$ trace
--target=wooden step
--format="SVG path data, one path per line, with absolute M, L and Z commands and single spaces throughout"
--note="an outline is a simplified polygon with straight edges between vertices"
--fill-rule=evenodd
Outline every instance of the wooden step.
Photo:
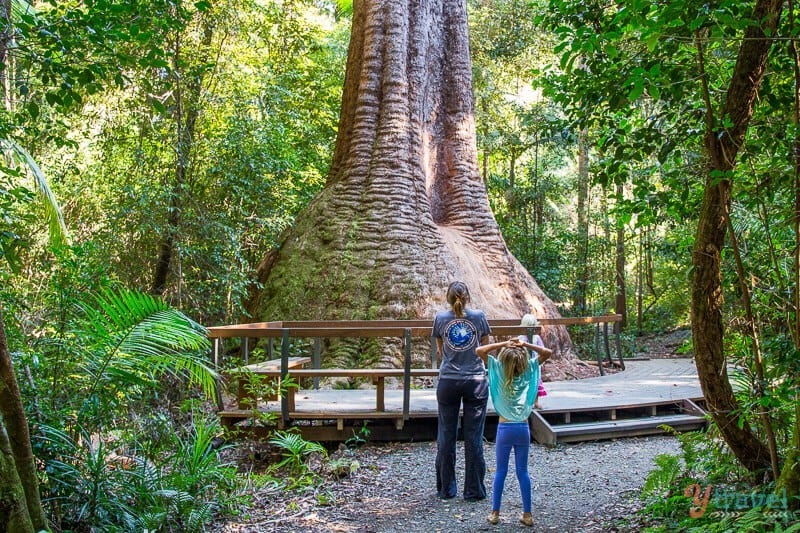
M 672 402 L 647 403 L 639 405 L 628 405 L 602 408 L 567 410 L 557 412 L 533 411 L 530 421 L 532 434 L 535 441 L 543 444 L 554 445 L 558 442 L 572 442 L 667 433 L 663 426 L 668 426 L 677 431 L 689 431 L 699 429 L 705 426 L 707 422 L 704 411 L 691 400 L 685 399 Z
M 668 426 L 677 431 L 686 431 L 698 429 L 706 425 L 705 417 L 689 414 L 674 414 L 634 419 L 567 424 L 551 426 L 557 440 L 561 442 L 574 442 L 580 440 L 594 440 L 662 433 L 666 432 L 661 426 Z

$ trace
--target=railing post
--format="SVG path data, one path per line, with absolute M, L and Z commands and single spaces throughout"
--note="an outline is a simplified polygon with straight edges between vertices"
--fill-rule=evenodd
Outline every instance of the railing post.
M 604 350 L 606 359 L 609 363 L 613 363 L 610 353 L 609 337 L 608 328 L 608 321 L 603 322 L 603 334 Z
M 314 343 L 312 355 L 312 368 L 317 369 L 321 368 L 321 341 L 319 337 L 314 338 Z M 319 377 L 313 377 L 313 389 L 319 389 Z
M 431 336 L 430 341 L 430 350 L 431 368 L 435 370 L 438 366 L 437 355 L 437 346 L 435 337 Z
M 281 385 L 285 383 L 288 375 L 289 341 L 289 330 L 283 327 L 282 332 L 281 355 L 281 376 L 280 381 Z M 287 394 L 280 393 L 283 424 L 288 424 L 289 420 L 289 401 Z
M 404 379 L 403 402 L 403 420 L 408 422 L 409 418 L 410 390 L 411 383 L 410 382 L 411 356 L 411 330 L 406 327 L 404 334 L 404 347 L 405 351 L 404 368 Z
M 249 338 L 245 336 L 245 337 L 242 338 L 242 352 L 244 364 L 247 365 L 249 362 Z
M 600 324 L 596 322 L 594 330 L 594 342 L 600 376 L 604 376 L 605 374 L 603 366 L 603 360 L 601 351 L 600 346 Z
M 622 370 L 625 371 L 625 365 L 621 345 L 621 322 L 616 322 L 614 326 L 616 335 L 616 350 L 620 365 Z
M 221 391 L 222 385 L 219 372 L 220 366 L 221 338 L 214 338 L 212 351 L 213 355 L 214 368 L 216 372 L 215 383 L 215 393 L 218 410 L 220 411 L 224 410 L 224 404 Z

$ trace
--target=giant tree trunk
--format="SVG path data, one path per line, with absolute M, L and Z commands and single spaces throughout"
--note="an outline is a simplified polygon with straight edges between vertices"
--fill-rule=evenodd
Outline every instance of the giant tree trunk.
M 693 266 L 692 287 L 692 333 L 698 373 L 709 412 L 717 424 L 726 442 L 741 463 L 750 470 L 770 468 L 770 452 L 747 425 L 740 427 L 738 423 L 740 408 L 733 394 L 726 370 L 726 360 L 723 349 L 724 328 L 722 318 L 723 305 L 721 267 L 721 258 L 726 232 L 725 218 L 731 204 L 732 172 L 751 119 L 758 89 L 762 81 L 771 41 L 765 36 L 774 34 L 782 8 L 783 0 L 758 0 L 750 20 L 759 21 L 763 26 L 750 26 L 745 33 L 720 117 L 714 117 L 708 96 L 705 146 L 708 164 L 705 190 L 692 257 Z M 701 47 L 699 55 L 701 70 L 703 55 Z M 723 130 L 721 124 L 728 122 L 729 127 Z
M 557 309 L 508 250 L 491 211 L 485 186 L 480 176 L 477 157 L 466 0 L 434 0 L 418 3 L 366 0 L 354 2 L 352 28 L 337 141 L 326 187 L 297 218 L 297 223 L 258 268 L 263 290 L 247 306 L 255 319 L 279 320 L 302 319 L 431 319 L 436 311 L 445 307 L 444 296 L 449 282 L 462 279 L 470 288 L 473 306 L 484 309 L 490 318 L 518 317 L 530 311 L 541 317 L 558 317 Z M 567 358 L 572 358 L 570 339 L 562 326 L 544 329 L 545 342 Z

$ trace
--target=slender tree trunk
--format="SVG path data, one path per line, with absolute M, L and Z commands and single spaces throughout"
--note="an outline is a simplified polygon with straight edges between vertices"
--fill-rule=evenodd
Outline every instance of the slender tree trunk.
M 644 288 L 643 271 L 645 267 L 644 260 L 644 241 L 647 229 L 646 226 L 639 229 L 638 238 L 638 258 L 636 268 L 636 283 L 637 289 L 636 297 L 637 319 L 637 334 L 641 334 L 643 327 L 643 294 Z
M 776 491 L 780 492 L 785 490 L 790 507 L 795 510 L 800 508 L 800 474 L 800 398 L 796 393 L 795 398 L 795 402 L 793 436 L 787 448 L 783 468 L 776 484 Z
M 588 199 L 589 187 L 587 130 L 581 130 L 578 136 L 578 151 L 577 156 L 578 160 L 577 181 L 577 230 L 576 234 L 577 244 L 576 254 L 577 274 L 575 293 L 573 304 L 576 313 L 580 315 L 586 311 L 587 305 L 587 292 L 589 276 L 588 257 L 589 228 L 588 221 Z
M 616 246 L 616 259 L 615 264 L 616 268 L 615 277 L 616 285 L 615 308 L 616 313 L 622 315 L 622 320 L 618 326 L 624 330 L 627 325 L 627 295 L 625 273 L 626 266 L 625 249 L 625 239 L 624 224 L 617 219 Z M 617 184 L 617 196 L 621 202 L 624 192 L 623 184 Z
M 0 419 L 0 533 L 22 533 L 33 532 L 34 530 L 27 508 L 25 495 L 19 478 L 6 429 Z
M 794 191 L 795 195 L 793 229 L 795 240 L 795 245 L 793 261 L 793 307 L 794 321 L 789 321 L 789 326 L 796 351 L 800 351 L 800 135 L 796 135 L 794 141 L 793 159 L 794 169 Z M 785 489 L 793 508 L 797 509 L 800 505 L 800 397 L 796 391 L 795 396 L 794 424 L 792 439 L 788 445 L 782 470 L 775 489 L 780 491 Z M 800 126 L 800 58 L 795 41 L 791 40 L 789 44 L 789 48 L 792 58 L 794 70 L 794 106 L 793 121 L 796 126 Z M 790 35 L 794 35 L 795 24 L 794 11 L 794 2 L 790 0 L 788 6 L 790 26 Z
M 714 116 L 705 74 L 702 40 L 698 34 L 698 63 L 706 97 L 706 119 L 705 148 L 707 160 L 706 182 L 692 257 L 693 268 L 691 305 L 693 342 L 699 377 L 709 412 L 717 424 L 726 442 L 739 461 L 750 470 L 769 469 L 770 465 L 770 452 L 747 425 L 740 427 L 738 423 L 740 408 L 734 396 L 727 372 L 723 343 L 724 338 L 721 263 L 726 231 L 725 217 L 731 202 L 732 172 L 751 119 L 758 89 L 762 81 L 771 41 L 766 37 L 775 33 L 783 4 L 783 0 L 757 0 L 751 19 L 763 25 L 746 28 L 724 104 L 719 117 Z M 724 129 L 722 124 L 730 124 Z
M 544 196 L 540 190 L 539 169 L 539 138 L 537 133 L 534 144 L 533 174 L 532 177 L 532 188 L 535 194 L 534 199 L 531 225 L 532 225 L 531 237 L 529 241 L 531 250 L 530 260 L 529 264 L 533 266 L 534 268 L 538 266 L 539 252 L 539 241 L 543 220 L 543 212 L 544 214 L 543 201 Z
M 612 226 L 609 213 L 608 190 L 606 186 L 603 186 L 599 209 L 602 216 L 602 224 L 603 236 L 601 248 L 602 248 L 597 261 L 601 266 L 600 282 L 601 290 L 600 300 L 605 313 L 613 305 L 615 293 L 615 265 L 612 259 L 614 256 L 611 245 L 614 242 L 612 238 Z
M 150 294 L 161 296 L 166 291 L 169 274 L 181 228 L 183 206 L 187 179 L 190 171 L 191 153 L 194 147 L 194 139 L 196 124 L 200 111 L 203 85 L 206 69 L 201 67 L 197 73 L 189 73 L 181 64 L 185 59 L 185 54 L 181 47 L 181 35 L 177 35 L 175 43 L 175 48 L 173 52 L 175 72 L 190 79 L 185 86 L 182 78 L 175 81 L 175 106 L 176 142 L 175 146 L 176 163 L 165 230 L 159 248 Z M 201 44 L 203 52 L 207 52 L 212 42 L 213 28 L 210 21 L 206 15 L 202 15 L 202 26 L 203 36 Z
M 24 494 L 27 513 L 33 525 L 37 531 L 47 529 L 47 523 L 41 503 L 39 491 L 39 483 L 30 438 L 28 425 L 5 334 L 2 309 L 0 306 L 0 427 L 5 426 L 4 438 L 7 438 L 17 474 Z M 0 507 L 5 505 L 0 498 Z M 5 456 L 5 448 L 0 453 Z M 0 517 L 4 511 L 0 510 Z
M 8 54 L 9 49 L 12 44 L 14 27 L 11 20 L 12 9 L 11 0 L 0 0 L 0 21 L 2 24 L 2 30 L 0 30 L 0 78 L 2 78 L 3 97 L 3 101 L 6 111 L 11 112 L 14 106 L 13 101 L 13 93 L 11 85 L 13 74 L 13 62 L 11 58 Z
M 794 150 L 792 156 L 794 168 L 794 192 L 795 196 L 794 207 L 793 227 L 795 242 L 793 258 L 793 288 L 794 320 L 790 327 L 796 348 L 800 348 L 800 134 L 796 134 L 794 141 Z M 794 75 L 794 106 L 793 117 L 795 126 L 800 128 L 800 54 L 795 41 L 791 40 L 789 44 L 792 55 Z M 790 21 L 790 26 L 793 30 L 795 26 L 794 11 L 794 2 L 790 1 L 789 5 Z
M 765 376 L 765 372 L 760 345 L 760 336 L 757 321 L 752 309 L 751 292 L 746 278 L 746 274 L 738 243 L 738 239 L 734 231 L 729 212 L 725 212 L 725 220 L 731 241 L 731 246 L 734 256 L 737 274 L 742 294 L 742 300 L 745 310 L 745 314 L 753 356 L 753 360 L 756 373 L 756 387 L 755 394 L 757 398 L 761 399 L 765 398 L 765 389 L 768 385 Z M 777 443 L 771 417 L 767 408 L 762 406 L 759 401 L 758 415 L 762 422 L 769 448 L 773 479 L 777 479 L 779 471 Z
M 508 249 L 492 213 L 477 157 L 466 1 L 389 2 L 378 0 L 354 1 L 353 20 L 336 146 L 325 188 L 300 215 L 279 246 L 259 265 L 258 278 L 265 288 L 247 305 L 251 315 L 262 320 L 321 319 L 431 318 L 436 311 L 445 307 L 444 296 L 449 282 L 460 279 L 469 285 L 473 306 L 484 309 L 490 318 L 517 317 L 531 311 L 542 317 L 560 317 L 555 306 Z M 564 327 L 545 327 L 544 342 L 571 361 L 571 343 Z M 373 353 L 352 354 L 347 357 L 380 359 L 382 363 L 398 364 L 397 354 L 376 345 Z

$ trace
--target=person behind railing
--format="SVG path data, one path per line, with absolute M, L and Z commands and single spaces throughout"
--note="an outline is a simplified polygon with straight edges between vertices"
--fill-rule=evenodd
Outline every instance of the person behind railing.
M 448 287 L 446 298 L 451 309 L 437 313 L 434 320 L 432 335 L 436 340 L 440 368 L 437 388 L 438 418 L 436 469 L 437 496 L 447 499 L 455 497 L 458 491 L 455 469 L 459 412 L 463 402 L 463 427 L 465 468 L 463 496 L 465 500 L 474 501 L 486 499 L 484 480 L 486 471 L 482 440 L 489 392 L 484 363 L 476 354 L 477 347 L 488 342 L 491 331 L 484 311 L 467 308 L 471 298 L 467 286 L 458 280 Z
M 530 446 L 530 429 L 527 421 L 537 395 L 537 385 L 540 372 L 540 365 L 552 355 L 552 350 L 545 347 L 525 342 L 517 338 L 506 341 L 484 345 L 476 349 L 478 356 L 486 363 L 491 397 L 494 408 L 498 415 L 498 424 L 495 442 L 496 470 L 492 488 L 492 510 L 487 519 L 490 524 L 498 524 L 504 485 L 507 474 L 511 450 L 514 450 L 516 475 L 520 487 L 523 511 L 519 521 L 526 526 L 532 526 L 532 493 L 530 477 L 528 470 L 528 458 Z M 538 357 L 530 357 L 526 348 L 537 353 Z M 499 355 L 495 358 L 489 352 L 500 349 Z
M 534 405 L 534 409 L 541 409 L 540 398 L 547 395 L 540 372 L 539 376 L 537 396 Z M 537 333 L 530 337 L 527 334 L 519 335 L 521 341 L 544 347 L 544 343 L 541 337 Z M 531 314 L 526 314 L 521 318 L 520 326 L 533 327 L 539 326 L 539 322 L 535 315 Z

